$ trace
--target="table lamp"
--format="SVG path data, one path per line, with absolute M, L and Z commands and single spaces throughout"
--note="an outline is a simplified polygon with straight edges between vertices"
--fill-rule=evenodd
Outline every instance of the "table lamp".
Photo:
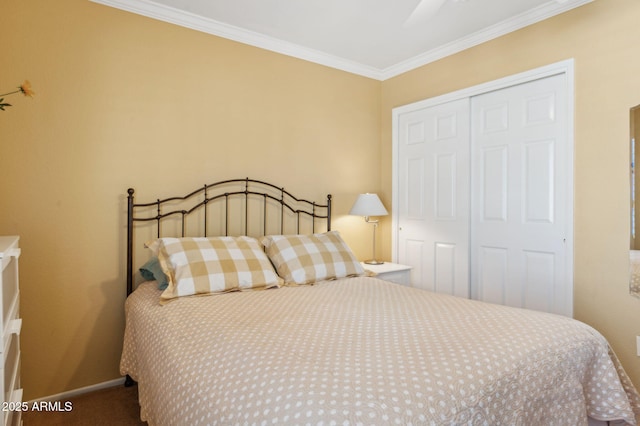
M 375 265 L 385 263 L 376 259 L 376 231 L 379 220 L 370 220 L 370 216 L 383 216 L 388 215 L 388 213 L 377 194 L 371 193 L 366 193 L 364 194 L 360 194 L 350 211 L 349 214 L 353 215 L 364 216 L 365 222 L 373 224 L 373 255 L 372 259 L 366 261 L 363 263 Z

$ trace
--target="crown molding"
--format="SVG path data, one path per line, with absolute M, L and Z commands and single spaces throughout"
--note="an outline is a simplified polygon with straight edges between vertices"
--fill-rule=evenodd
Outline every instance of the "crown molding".
M 594 0 L 552 0 L 527 12 L 437 48 L 433 49 L 384 69 L 379 69 L 322 52 L 214 20 L 158 3 L 151 0 L 89 0 L 93 2 L 213 35 L 318 64 L 370 78 L 383 81 L 414 69 L 488 41 L 588 3 Z
M 378 69 L 295 44 L 214 20 L 148 0 L 89 0 L 93 2 L 184 27 L 256 47 L 348 72 L 378 80 L 381 74 Z
M 554 0 L 531 10 L 469 35 L 416 56 L 380 71 L 380 80 L 386 80 L 435 61 L 497 38 L 507 34 L 589 3 L 594 0 L 577 0 L 573 1 L 561 0 Z

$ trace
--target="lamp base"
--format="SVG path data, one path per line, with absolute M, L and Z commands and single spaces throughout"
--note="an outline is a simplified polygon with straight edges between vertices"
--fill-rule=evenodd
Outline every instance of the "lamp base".
M 366 264 L 375 265 L 379 265 L 384 264 L 384 261 L 381 261 L 373 259 L 371 260 L 367 260 L 363 262 Z

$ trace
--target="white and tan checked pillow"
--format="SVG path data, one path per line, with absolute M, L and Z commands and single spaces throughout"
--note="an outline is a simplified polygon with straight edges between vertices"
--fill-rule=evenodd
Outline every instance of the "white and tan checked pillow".
M 265 247 L 266 252 L 278 273 L 284 279 L 285 285 L 297 285 L 312 284 L 318 281 L 352 276 L 365 275 L 364 269 L 354 256 L 351 250 L 342 239 L 337 231 L 331 231 L 323 234 L 303 235 L 276 235 L 262 237 L 261 242 Z
M 145 244 L 158 256 L 161 266 L 168 278 L 169 283 L 167 288 L 161 295 L 161 304 L 182 296 L 199 295 L 232 291 L 278 287 L 282 284 L 282 279 L 277 275 L 258 241 L 249 237 L 214 237 L 212 238 L 161 238 Z

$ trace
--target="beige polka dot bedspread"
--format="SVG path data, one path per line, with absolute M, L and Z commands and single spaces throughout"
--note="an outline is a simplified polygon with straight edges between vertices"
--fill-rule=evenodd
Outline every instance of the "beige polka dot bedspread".
M 635 412 L 640 414 L 640 399 L 605 339 L 590 326 L 564 317 L 482 303 L 400 286 L 373 278 L 362 277 L 323 282 L 316 285 L 183 298 L 161 307 L 154 282 L 142 284 L 126 301 L 126 329 L 120 371 L 138 380 L 141 417 L 152 425 L 296 425 L 587 425 L 587 415 L 599 420 L 620 419 L 635 425 Z

